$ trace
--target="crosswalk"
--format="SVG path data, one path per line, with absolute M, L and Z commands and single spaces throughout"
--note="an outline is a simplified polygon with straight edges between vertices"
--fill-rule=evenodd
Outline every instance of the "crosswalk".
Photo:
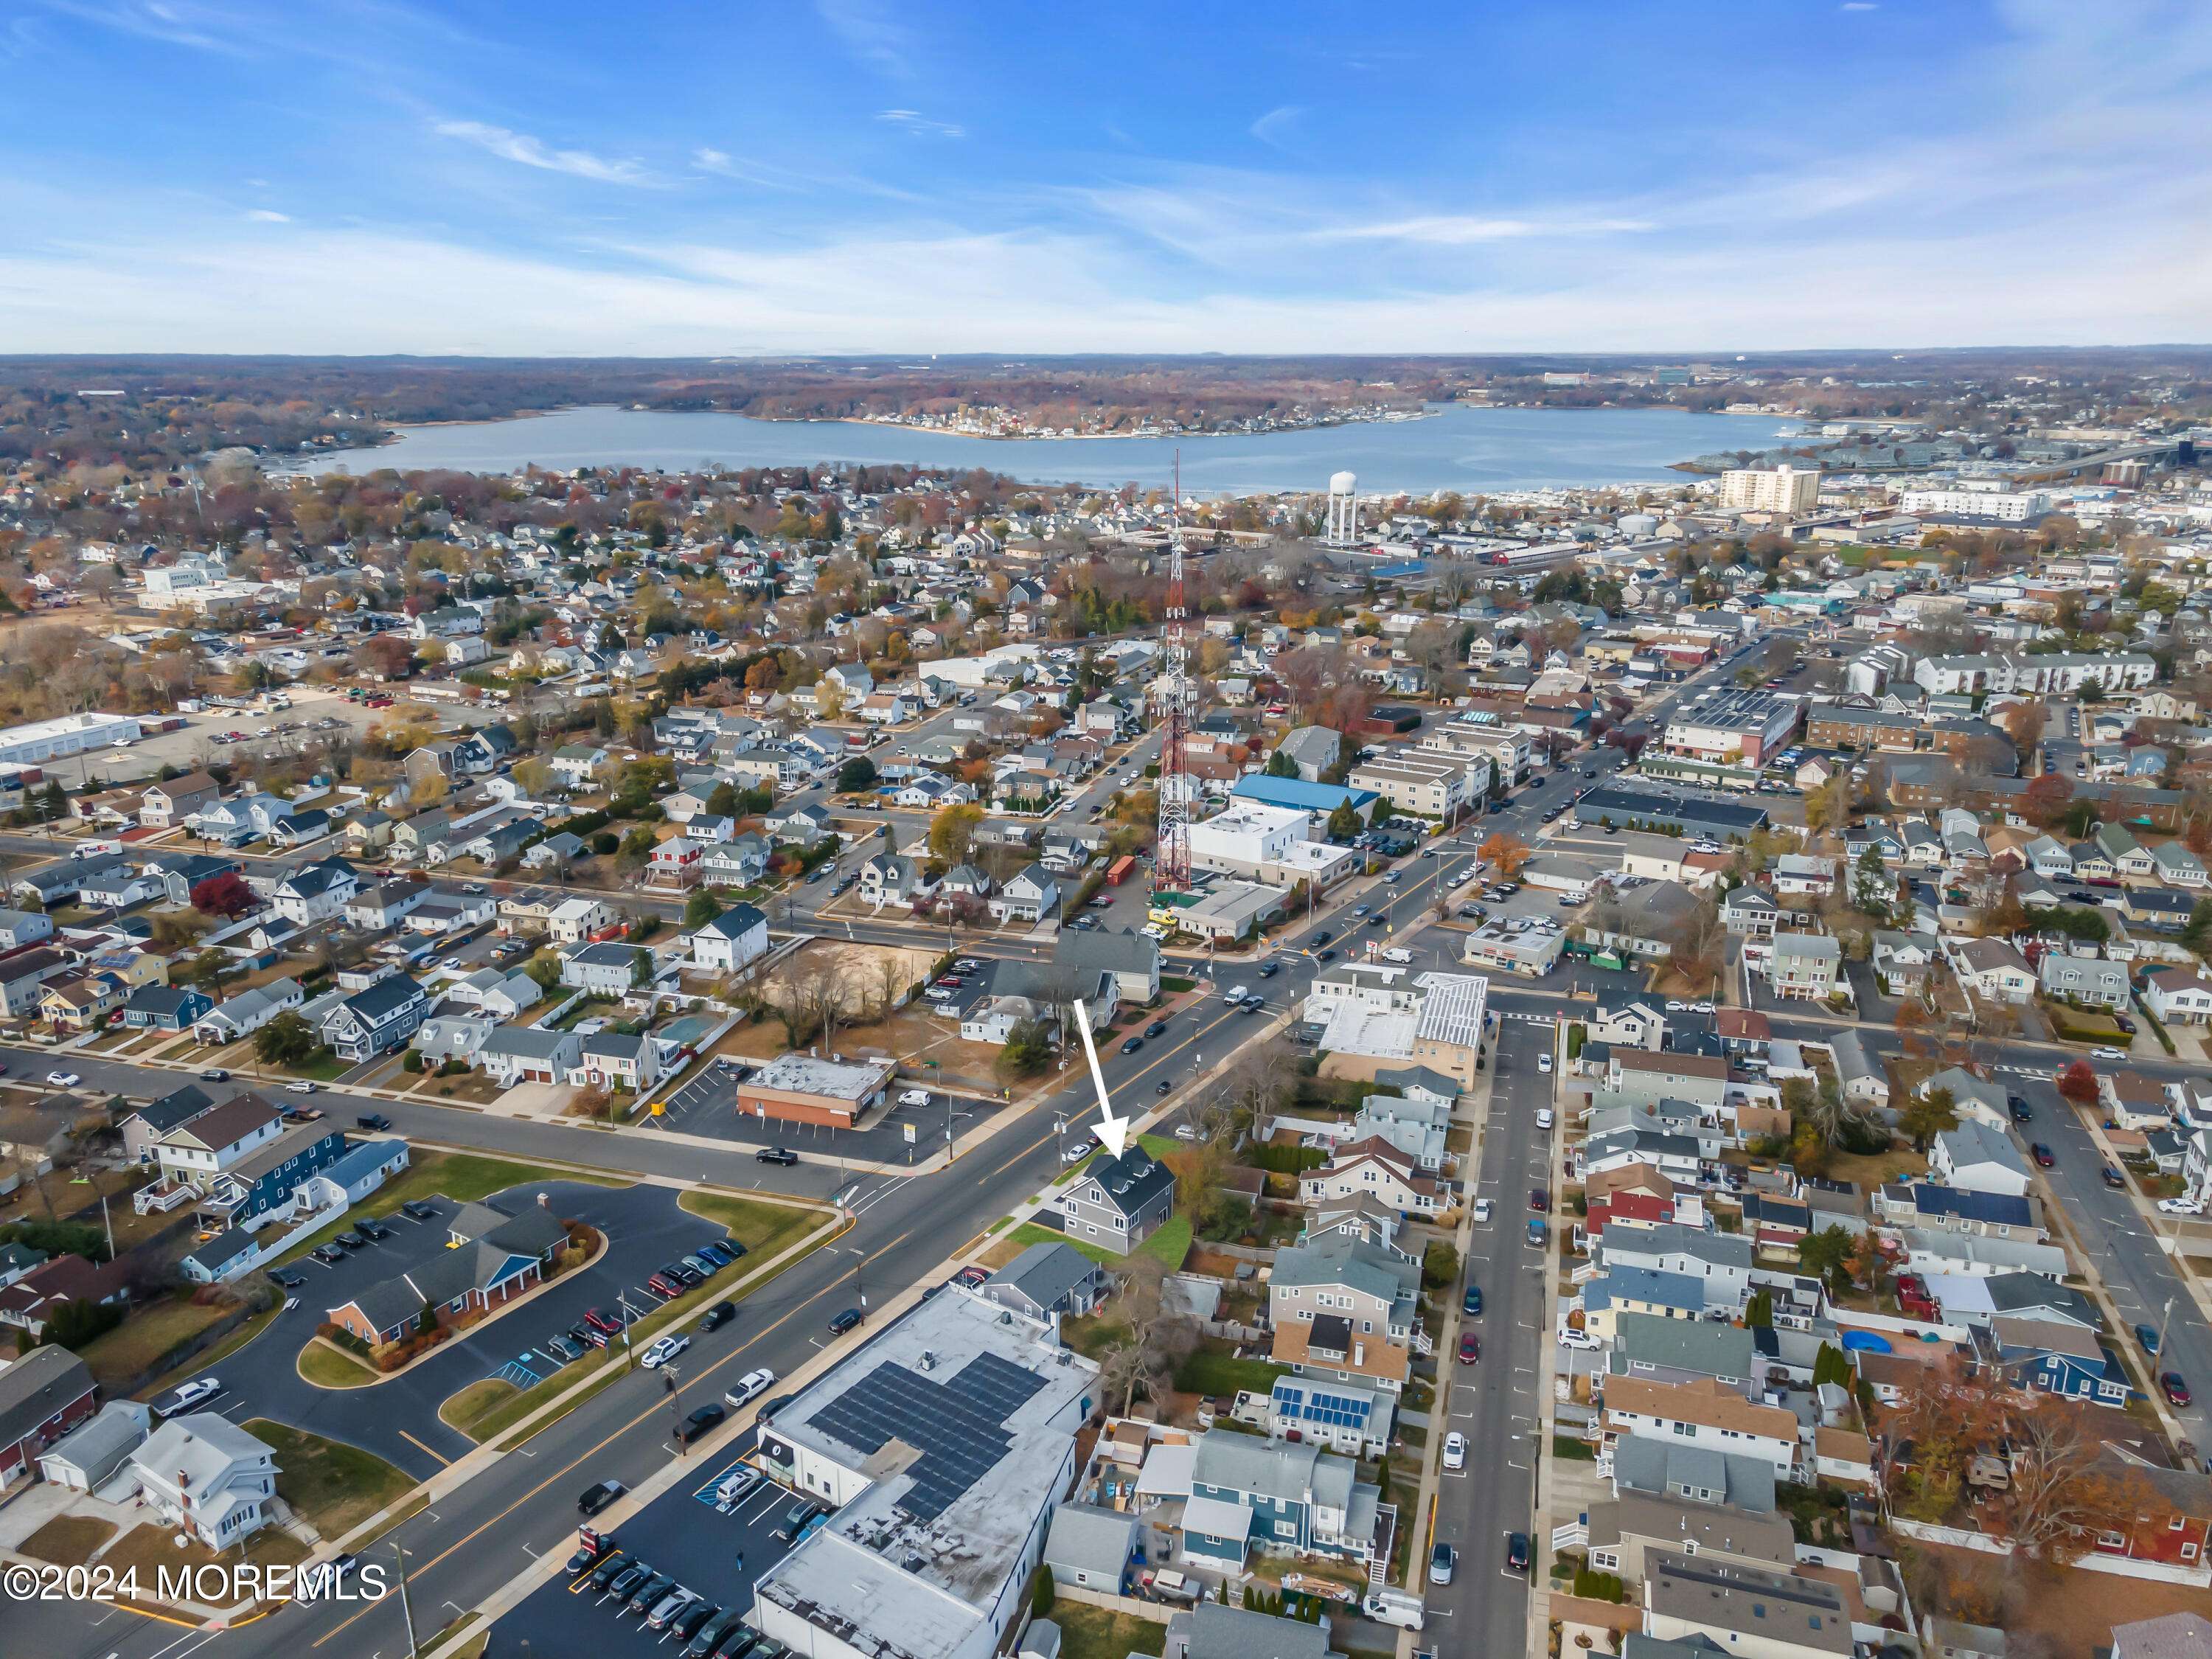
M 1548 1015 L 1515 1012 L 1499 1011 L 1499 1017 L 1503 1019 L 1510 1019 L 1551 1028 L 1558 1024 L 1555 1017 Z

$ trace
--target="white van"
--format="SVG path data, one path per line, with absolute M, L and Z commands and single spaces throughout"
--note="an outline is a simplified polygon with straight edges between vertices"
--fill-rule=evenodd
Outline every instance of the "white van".
M 1382 959 L 1389 963 L 1401 964 L 1409 964 L 1414 960 L 1411 950 L 1402 947 L 1389 947 L 1382 952 Z
M 1423 1629 L 1425 1606 L 1423 1599 L 1402 1590 L 1386 1587 L 1380 1591 L 1365 1597 L 1362 1608 L 1370 1619 L 1415 1632 Z

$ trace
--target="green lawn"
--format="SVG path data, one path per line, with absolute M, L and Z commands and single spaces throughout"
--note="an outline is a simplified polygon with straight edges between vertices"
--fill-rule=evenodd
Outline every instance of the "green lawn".
M 1129 1339 L 1129 1325 L 1101 1314 L 1062 1320 L 1061 1338 L 1066 1347 L 1092 1360 L 1100 1360 L 1109 1350 Z
M 1137 1253 L 1158 1258 L 1172 1271 L 1180 1268 L 1192 1245 L 1192 1231 L 1188 1218 L 1177 1214 L 1139 1245 Z M 1023 1246 L 1040 1243 L 1066 1243 L 1103 1266 L 1119 1268 L 1127 1258 L 1104 1247 L 1070 1237 L 1064 1232 L 1032 1221 L 1018 1227 L 1010 1236 L 1012 1241 Z
M 343 1390 L 367 1386 L 378 1379 L 379 1374 L 370 1365 L 319 1339 L 311 1339 L 301 1349 L 295 1365 L 300 1376 L 315 1386 L 328 1389 Z
M 1158 1655 L 1164 1651 L 1166 1624 L 1155 1622 L 1063 1598 L 1056 1598 L 1048 1616 L 1061 1632 L 1061 1659 L 1124 1659 L 1131 1654 Z
M 1186 1358 L 1175 1374 L 1172 1385 L 1180 1392 L 1232 1398 L 1241 1389 L 1265 1395 L 1271 1392 L 1276 1379 L 1289 1373 L 1289 1368 L 1261 1360 L 1236 1358 L 1229 1343 L 1209 1340 Z
M 152 1304 L 131 1312 L 121 1323 L 86 1344 L 79 1354 L 98 1381 L 108 1384 L 136 1376 L 161 1361 L 173 1347 L 201 1334 L 234 1310 L 222 1304 L 196 1305 L 187 1294 Z
M 495 1414 L 503 1415 L 502 1408 L 522 1392 L 512 1382 L 499 1377 L 489 1377 L 468 1384 L 447 1398 L 440 1407 L 439 1416 L 450 1425 L 480 1443 L 493 1431 Z
M 357 1447 L 263 1419 L 252 1419 L 241 1425 L 247 1431 L 270 1446 L 276 1454 L 277 1492 L 327 1539 L 337 1537 L 410 1492 L 416 1483 L 393 1465 Z
M 474 1154 L 410 1150 L 410 1166 L 334 1222 L 296 1244 L 278 1259 L 277 1266 L 294 1261 L 363 1217 L 374 1218 L 388 1214 L 407 1201 L 440 1195 L 464 1203 L 480 1200 L 512 1187 L 534 1182 L 568 1181 L 607 1187 L 626 1187 L 634 1183 L 624 1179 Z
M 741 1241 L 751 1254 L 772 1254 L 822 1220 L 823 1212 L 717 1192 L 693 1190 L 682 1193 L 678 1202 L 683 1209 L 723 1225 L 729 1236 Z

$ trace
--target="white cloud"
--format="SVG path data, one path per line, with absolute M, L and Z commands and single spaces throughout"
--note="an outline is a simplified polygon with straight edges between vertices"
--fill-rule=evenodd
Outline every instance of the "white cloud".
M 631 161 L 611 160 L 581 149 L 553 149 L 534 136 L 519 133 L 502 127 L 474 121 L 448 120 L 433 124 L 438 135 L 471 143 L 501 159 L 526 166 L 603 183 L 649 186 L 658 182 L 639 164 Z
M 272 210 L 258 209 L 248 210 L 245 216 L 249 222 L 272 223 L 288 223 L 291 222 L 289 216 Z
M 966 137 L 964 129 L 959 125 L 927 117 L 912 109 L 895 108 L 880 111 L 875 118 L 918 137 L 957 139 Z
M 816 10 L 827 26 L 854 57 L 888 78 L 910 80 L 918 70 L 921 44 L 919 37 L 889 8 L 877 0 L 816 0 Z
M 1280 148 L 1297 120 L 1305 112 L 1303 106 L 1285 105 L 1270 110 L 1252 122 L 1248 131 L 1254 138 L 1272 147 Z
M 1629 218 L 1568 221 L 1435 216 L 1380 222 L 1343 224 L 1312 232 L 1316 240 L 1392 240 L 1452 246 L 1496 241 L 1553 237 L 1575 237 L 1650 232 L 1659 228 L 1653 221 Z

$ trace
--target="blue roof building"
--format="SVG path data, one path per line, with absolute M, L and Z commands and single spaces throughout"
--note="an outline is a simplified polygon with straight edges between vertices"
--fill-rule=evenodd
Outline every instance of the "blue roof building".
M 1337 785 L 1255 774 L 1242 776 L 1231 790 L 1232 798 L 1326 815 L 1347 803 L 1364 817 L 1380 798 L 1376 792 Z

